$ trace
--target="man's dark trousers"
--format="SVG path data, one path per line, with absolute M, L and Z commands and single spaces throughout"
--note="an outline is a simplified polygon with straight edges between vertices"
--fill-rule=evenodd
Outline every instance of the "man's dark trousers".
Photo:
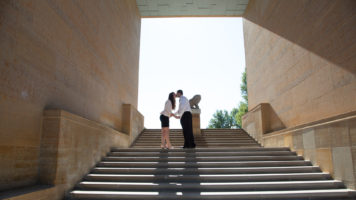
M 192 120 L 192 116 L 191 112 L 184 112 L 180 120 L 181 126 L 182 124 L 184 139 L 184 148 L 195 148 L 194 138 L 193 133 Z

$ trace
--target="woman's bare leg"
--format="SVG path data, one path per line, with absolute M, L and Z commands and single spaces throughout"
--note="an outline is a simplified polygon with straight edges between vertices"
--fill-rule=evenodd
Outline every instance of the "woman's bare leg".
M 164 137 L 165 133 L 165 129 L 166 128 L 162 127 L 161 132 L 162 133 L 161 138 L 161 148 L 164 148 L 165 146 L 165 135 Z
M 172 146 L 170 140 L 169 134 L 170 132 L 169 127 L 166 132 L 166 137 L 165 135 L 166 140 L 166 144 L 167 146 L 166 147 L 170 149 L 172 148 Z

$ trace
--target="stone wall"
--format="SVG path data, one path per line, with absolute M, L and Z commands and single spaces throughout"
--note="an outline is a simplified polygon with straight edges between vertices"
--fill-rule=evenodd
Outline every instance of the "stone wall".
M 350 0 L 342 0 L 338 1 L 328 0 L 303 1 L 297 0 L 250 0 L 243 20 L 245 44 L 249 108 L 249 112 L 243 116 L 243 128 L 249 132 L 265 146 L 270 147 L 289 147 L 321 167 L 323 171 L 331 173 L 335 179 L 342 180 L 350 188 L 356 189 L 356 155 L 355 151 L 356 99 L 356 1 Z M 264 105 L 270 106 L 269 111 L 265 112 Z
M 37 0 L 1 0 L 0 5 L 0 121 L 0 190 L 3 190 L 35 184 L 38 180 L 42 114 L 45 108 L 59 108 L 100 123 L 119 131 L 122 131 L 122 105 L 129 102 L 137 109 L 139 48 L 140 32 L 140 17 L 134 0 L 107 0 L 103 1 L 91 0 L 68 1 L 51 0 L 47 1 Z
M 356 14 L 356 0 L 320 0 L 310 1 L 290 0 L 286 1 L 280 0 L 250 0 L 243 21 L 245 44 L 249 109 L 250 110 L 262 103 L 268 103 L 286 127 L 292 127 L 356 110 Z
M 123 132 L 127 133 L 130 137 L 130 141 L 135 141 L 136 139 L 139 135 L 144 129 L 144 117 L 135 107 L 130 104 L 123 104 L 123 125 L 122 123 Z
M 19 190 L 19 192 L 10 191 L 8 196 L 6 194 L 0 194 L 0 199 L 41 199 L 61 200 L 67 192 L 73 188 L 75 184 L 79 182 L 96 164 L 103 157 L 110 151 L 111 147 L 118 147 L 127 148 L 132 142 L 128 134 L 119 132 L 107 126 L 101 124 L 81 117 L 62 110 L 45 110 L 43 118 L 43 126 L 42 130 L 40 154 L 39 176 L 38 185 Z
M 335 117 L 332 119 L 320 121 L 294 128 L 276 132 L 271 134 L 264 135 L 263 140 L 264 147 L 289 147 L 300 155 L 304 156 L 306 160 L 311 160 L 314 165 L 319 165 L 322 171 L 331 173 L 335 179 L 343 181 L 349 188 L 356 189 L 356 111 L 345 116 Z
M 242 126 L 244 129 L 246 131 L 255 139 L 260 143 L 262 143 L 262 138 L 264 134 L 272 132 L 276 130 L 280 130 L 285 128 L 284 124 L 281 121 L 272 108 L 268 103 L 262 103 L 252 109 L 242 117 Z
M 56 195 L 60 198 L 64 197 L 64 192 L 72 189 L 75 184 L 82 179 L 83 176 L 89 172 L 91 168 L 109 152 L 111 147 L 128 147 L 131 143 L 129 134 L 122 133 L 103 125 L 72 114 L 62 110 L 47 110 L 44 114 L 40 156 L 39 179 L 39 183 L 44 184 L 53 185 L 59 188 L 58 195 L 51 194 L 54 200 Z

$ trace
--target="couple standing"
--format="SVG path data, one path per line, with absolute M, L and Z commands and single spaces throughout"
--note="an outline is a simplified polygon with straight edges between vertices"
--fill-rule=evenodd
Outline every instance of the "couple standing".
M 183 94 L 183 90 L 178 90 L 176 95 L 174 92 L 170 92 L 168 99 L 165 103 L 164 109 L 161 113 L 160 118 L 162 130 L 161 144 L 161 148 L 174 149 L 170 142 L 169 135 L 169 118 L 173 116 L 177 119 L 179 119 L 183 130 L 184 140 L 184 144 L 183 148 L 195 148 L 192 124 L 192 116 L 190 104 L 187 98 Z M 179 99 L 179 107 L 176 113 L 171 112 L 176 108 L 176 103 L 175 99 L 177 96 Z

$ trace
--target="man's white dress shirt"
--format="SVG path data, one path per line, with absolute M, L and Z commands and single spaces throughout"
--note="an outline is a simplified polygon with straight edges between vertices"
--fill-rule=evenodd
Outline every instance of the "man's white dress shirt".
M 186 97 L 182 95 L 180 98 L 179 103 L 179 108 L 177 112 L 176 111 L 176 115 L 182 116 L 184 113 L 185 112 L 191 112 L 191 109 L 189 101 Z

